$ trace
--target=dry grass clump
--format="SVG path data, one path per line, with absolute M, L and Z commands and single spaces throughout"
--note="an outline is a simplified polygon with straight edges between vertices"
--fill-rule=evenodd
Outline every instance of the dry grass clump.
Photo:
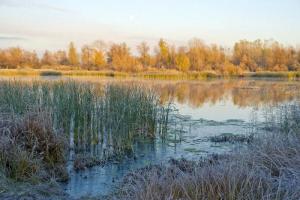
M 40 180 L 54 178 L 61 180 L 66 180 L 68 176 L 64 166 L 65 162 L 65 151 L 66 145 L 64 137 L 54 131 L 52 127 L 52 123 L 50 117 L 45 113 L 39 113 L 37 114 L 27 114 L 23 117 L 1 116 L 0 125 L 0 166 L 1 170 L 7 177 L 18 181 L 22 181 L 30 179 L 35 180 Z
M 278 134 L 273 134 L 255 139 L 248 148 L 227 156 L 210 158 L 197 162 L 192 162 L 184 160 L 170 162 L 168 166 L 151 166 L 141 170 L 131 173 L 125 178 L 121 188 L 121 192 L 117 195 L 117 199 L 141 199 L 145 200 L 176 199 L 188 199 L 192 200 L 205 199 L 213 200 L 220 199 L 228 200 L 261 199 L 300 199 L 300 136 L 290 134 L 285 136 Z
M 253 139 L 253 135 L 247 135 L 227 133 L 223 133 L 223 134 L 210 137 L 209 139 L 211 142 L 218 143 L 228 142 L 229 143 L 250 143 Z
M 290 133 L 300 133 L 300 102 L 290 102 L 292 103 L 287 103 L 277 106 L 271 106 L 264 109 L 265 126 L 264 127 L 266 130 L 274 132 L 274 131 L 287 134 Z
M 97 157 L 89 155 L 87 155 L 77 154 L 74 160 L 73 166 L 76 171 L 83 170 L 87 168 L 93 167 L 94 166 L 101 165 L 105 164 L 105 160 L 103 159 L 98 159 Z

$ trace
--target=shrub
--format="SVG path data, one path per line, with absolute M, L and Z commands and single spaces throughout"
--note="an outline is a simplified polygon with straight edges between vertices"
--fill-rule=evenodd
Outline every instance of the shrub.
M 53 129 L 51 120 L 46 113 L 38 113 L 36 114 L 27 114 L 23 117 L 2 116 L 0 124 L 0 166 L 7 177 L 20 181 L 31 179 L 36 179 L 41 180 L 53 177 L 64 180 L 68 177 L 64 167 L 65 161 L 65 151 L 66 145 L 64 137 L 57 133 Z

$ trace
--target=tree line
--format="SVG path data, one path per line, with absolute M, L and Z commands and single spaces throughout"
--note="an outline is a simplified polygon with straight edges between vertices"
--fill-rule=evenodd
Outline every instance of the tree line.
M 251 41 L 243 40 L 236 42 L 233 48 L 227 49 L 217 45 L 207 45 L 199 39 L 193 39 L 189 41 L 187 45 L 178 47 L 168 43 L 165 39 L 160 39 L 157 45 L 152 53 L 150 46 L 145 42 L 140 43 L 136 48 L 136 55 L 133 54 L 126 43 L 114 44 L 107 45 L 104 41 L 97 41 L 89 45 L 84 45 L 79 52 L 72 41 L 70 44 L 67 51 L 61 50 L 53 52 L 46 50 L 40 59 L 35 51 L 29 51 L 16 47 L 5 49 L 0 49 L 0 68 L 10 69 L 21 68 L 40 68 L 46 65 L 48 68 L 60 66 L 69 66 L 74 69 L 95 70 L 110 70 L 130 72 L 134 72 L 146 70 L 150 68 L 163 69 L 173 69 L 184 72 L 191 71 L 215 71 L 223 73 L 238 73 L 244 71 L 256 72 L 257 71 L 293 71 L 300 70 L 300 50 L 290 46 L 284 46 L 276 41 L 270 40 L 263 41 L 259 40 Z

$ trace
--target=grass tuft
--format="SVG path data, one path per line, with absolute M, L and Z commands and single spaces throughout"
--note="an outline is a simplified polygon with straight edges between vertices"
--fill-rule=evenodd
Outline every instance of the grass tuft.
M 0 162 L 1 168 L 7 177 L 18 181 L 33 180 L 40 180 L 54 178 L 62 180 L 68 179 L 66 170 L 64 166 L 65 162 L 65 150 L 66 145 L 64 137 L 54 131 L 52 127 L 51 120 L 46 113 L 39 113 L 37 114 L 28 114 L 23 117 L 13 117 L 2 116 L 0 123 Z

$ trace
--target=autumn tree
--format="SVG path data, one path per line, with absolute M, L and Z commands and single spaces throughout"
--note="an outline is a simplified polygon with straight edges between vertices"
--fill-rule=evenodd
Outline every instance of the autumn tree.
M 101 40 L 97 40 L 91 44 L 91 46 L 93 49 L 94 50 L 93 55 L 93 64 L 96 70 L 97 69 L 103 69 L 106 65 L 106 58 L 107 44 L 103 41 Z
M 186 52 L 185 47 L 181 47 L 178 49 L 178 53 L 176 55 L 175 62 L 176 66 L 179 71 L 187 72 L 189 70 L 190 66 L 190 62 L 189 57 L 188 57 Z
M 167 68 L 171 69 L 175 69 L 176 67 L 176 60 L 177 54 L 175 45 L 171 45 L 169 48 L 169 54 L 168 59 Z
M 134 67 L 136 66 L 136 60 L 131 56 L 130 51 L 130 50 L 126 44 L 127 43 L 122 43 L 120 44 L 113 44 L 110 49 L 108 53 L 108 61 L 113 69 L 115 70 L 122 71 L 134 71 Z
M 0 50 L 0 67 L 3 68 L 19 68 L 26 67 L 33 68 L 37 68 L 40 66 L 39 59 L 36 53 L 37 52 L 32 51 L 34 52 L 24 50 L 18 47 L 14 48 L 11 48 L 3 50 Z
M 93 61 L 93 51 L 89 46 L 85 45 L 86 46 L 82 47 L 81 54 L 81 64 L 82 68 L 86 69 L 90 69 L 91 65 L 92 67 Z
M 292 47 L 287 47 L 289 48 L 285 49 L 286 59 L 286 65 L 289 71 L 292 71 L 297 70 L 298 65 L 297 60 L 297 51 Z
M 93 56 L 93 64 L 96 69 L 101 69 L 105 67 L 106 63 L 106 61 L 105 56 L 103 51 L 99 49 L 94 49 Z
M 23 61 L 23 50 L 21 48 L 17 47 L 15 48 L 10 48 L 8 53 L 8 64 L 13 68 L 17 68 L 21 66 Z
M 226 60 L 226 56 L 223 48 L 219 47 L 216 45 L 212 45 L 209 49 L 207 54 L 207 58 L 206 60 L 208 68 L 215 71 L 220 71 L 221 67 L 225 64 Z
M 142 67 L 146 67 L 150 65 L 151 57 L 149 53 L 150 48 L 147 44 L 146 42 L 144 42 L 140 43 L 137 47 L 137 48 L 139 55 L 139 59 L 141 63 L 144 66 Z
M 68 63 L 67 53 L 66 52 L 62 50 L 57 50 L 59 51 L 54 52 L 53 57 L 54 57 L 54 61 L 56 65 L 67 65 Z
M 263 70 L 269 68 L 269 65 L 274 65 L 269 62 L 274 62 L 267 57 L 271 57 L 273 60 L 273 53 L 272 51 L 268 52 L 269 50 L 269 45 L 264 45 L 260 40 L 256 40 L 252 42 L 245 40 L 243 40 L 235 44 L 234 48 L 233 57 L 233 62 L 235 65 L 239 65 L 244 70 L 255 71 L 259 70 Z
M 270 40 L 262 42 L 258 40 L 252 42 L 245 40 L 243 40 L 235 44 L 234 48 L 233 57 L 233 64 L 241 66 L 243 69 L 251 71 L 263 70 L 278 71 L 282 71 L 293 70 L 297 64 L 296 59 L 296 51 L 292 47 L 287 48 L 275 41 Z
M 285 46 L 273 40 L 267 40 L 263 41 L 259 40 L 251 41 L 243 40 L 236 42 L 232 50 L 225 49 L 217 45 L 207 45 L 198 39 L 193 39 L 189 42 L 187 47 L 181 47 L 177 49 L 174 45 L 170 45 L 165 40 L 160 39 L 156 48 L 154 57 L 149 54 L 150 49 L 146 42 L 140 43 L 137 47 L 138 56 L 132 55 L 129 48 L 125 43 L 108 45 L 104 42 L 100 40 L 88 45 L 83 46 L 81 50 L 81 55 L 77 54 L 76 49 L 73 42 L 70 43 L 68 52 L 60 50 L 51 52 L 46 50 L 40 60 L 35 51 L 27 51 L 18 47 L 14 47 L 5 49 L 0 49 L 0 68 L 20 68 L 25 67 L 38 68 L 42 65 L 54 66 L 59 65 L 78 65 L 81 60 L 81 68 L 97 70 L 106 67 L 120 71 L 138 71 L 149 66 L 160 68 L 175 69 L 185 72 L 191 70 L 196 71 L 213 70 L 226 75 L 240 74 L 241 70 L 254 72 L 259 71 L 293 71 L 300 70 L 300 50 L 290 46 Z
M 39 68 L 40 66 L 40 62 L 36 52 L 35 51 L 31 52 L 29 51 L 25 51 L 23 52 L 23 56 L 24 64 L 22 64 L 26 67 L 33 68 Z
M 47 50 L 46 50 L 43 55 L 42 60 L 41 58 L 41 63 L 42 65 L 51 66 L 55 64 L 55 61 L 53 56 L 51 52 Z
M 160 39 L 158 44 L 157 59 L 157 66 L 160 67 L 167 67 L 169 63 L 169 47 L 166 41 L 162 39 Z
M 205 44 L 200 40 L 196 38 L 194 39 L 192 39 L 189 43 L 188 56 L 190 61 L 191 67 L 191 69 L 197 71 L 201 71 L 206 69 L 207 53 L 207 48 Z
M 2 50 L 0 50 L 0 68 L 6 68 L 7 64 L 6 65 L 7 61 L 6 56 L 4 51 Z
M 295 60 L 297 61 L 294 62 L 295 64 L 294 70 L 300 71 L 300 49 L 298 49 L 298 52 L 296 49 L 296 55 L 295 58 L 296 56 Z
M 81 50 L 81 67 L 89 70 L 91 69 L 96 70 L 102 69 L 105 67 L 106 63 L 106 59 L 104 50 L 106 49 L 106 45 L 104 42 L 100 41 L 96 41 L 89 45 L 84 45 Z
M 77 65 L 79 64 L 79 60 L 76 49 L 73 42 L 71 42 L 69 46 L 68 57 L 68 61 L 70 65 L 75 66 L 73 65 Z
M 274 42 L 272 46 L 273 58 L 273 70 L 278 71 L 287 71 L 288 69 L 286 63 L 287 65 L 287 57 L 285 51 L 285 50 L 278 42 Z

